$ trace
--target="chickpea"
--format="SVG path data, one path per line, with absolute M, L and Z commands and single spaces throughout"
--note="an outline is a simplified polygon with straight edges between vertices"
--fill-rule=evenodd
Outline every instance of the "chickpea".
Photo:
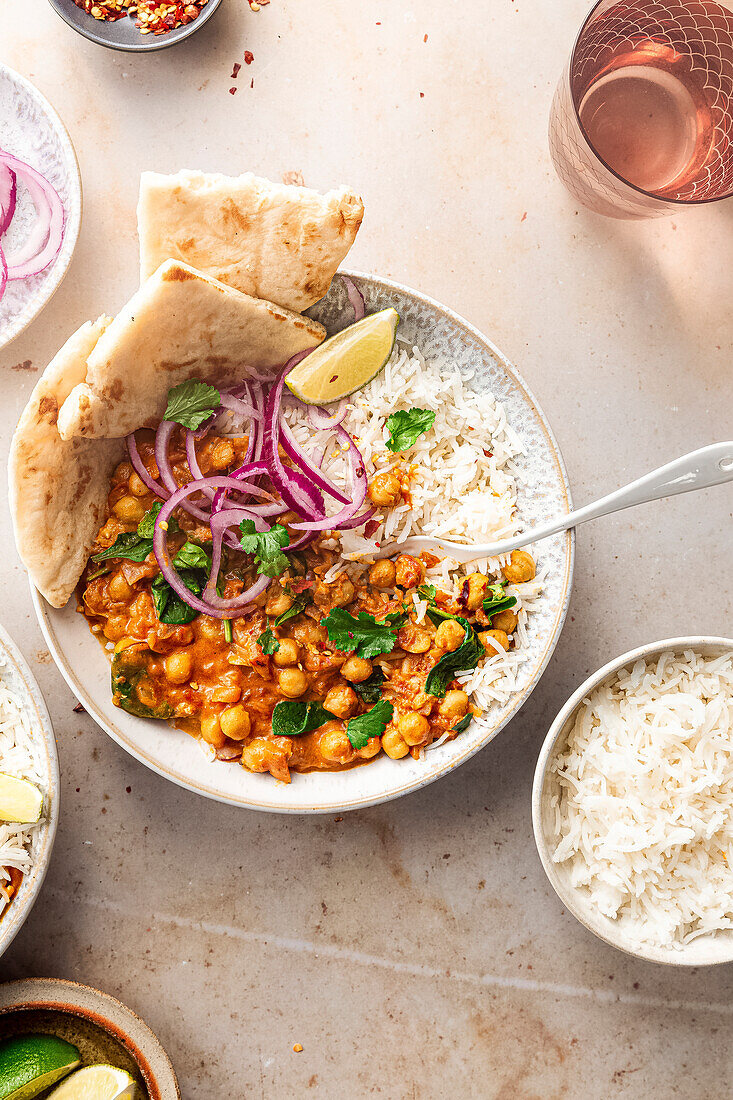
M 273 656 L 273 660 L 276 666 L 281 667 L 296 665 L 298 662 L 300 654 L 300 647 L 294 639 L 288 638 L 284 638 L 279 641 L 279 647 Z
M 143 497 L 149 492 L 148 488 L 136 472 L 133 471 L 128 480 L 128 487 L 133 496 L 138 497 Z
M 409 751 L 409 747 L 399 732 L 395 729 L 389 729 L 382 737 L 382 746 L 387 756 L 393 759 L 399 759 L 407 755 Z
M 125 523 L 139 523 L 147 512 L 144 506 L 135 496 L 126 495 L 120 498 L 113 507 L 113 511 L 119 520 Z
M 130 462 L 123 461 L 116 467 L 115 474 L 115 480 L 122 481 L 129 480 L 129 478 L 133 472 L 133 468 Z
M 209 698 L 211 702 L 220 703 L 237 703 L 241 697 L 241 685 L 232 678 L 227 680 L 223 679 L 219 682 L 218 686 L 211 691 Z
M 384 559 L 374 563 L 370 568 L 369 573 L 369 581 L 371 585 L 377 588 L 382 589 L 392 588 L 395 584 L 396 570 L 394 562 L 388 559 Z
M 219 719 L 221 728 L 226 737 L 233 740 L 242 740 L 249 736 L 251 727 L 250 716 L 240 703 L 224 710 Z
M 467 592 L 465 606 L 468 611 L 474 611 L 481 607 L 485 594 L 488 583 L 487 578 L 480 573 L 475 573 L 468 576 L 466 579 Z
M 196 621 L 198 635 L 207 640 L 218 640 L 222 634 L 223 629 L 221 620 L 215 619 L 205 615 L 200 615 Z
M 269 746 L 267 741 L 263 738 L 256 738 L 243 748 L 241 760 L 241 765 L 253 772 L 263 772 L 268 770 L 267 762 L 269 753 Z
M 439 711 L 440 715 L 451 720 L 457 720 L 465 716 L 468 709 L 469 698 L 466 692 L 462 690 L 449 690 L 445 696 L 439 707 Z
M 402 494 L 401 484 L 397 476 L 391 472 L 385 472 L 376 475 L 369 484 L 368 494 L 371 501 L 380 506 L 393 506 L 397 504 Z
M 521 550 L 516 551 L 512 551 L 510 557 L 510 564 L 503 567 L 503 571 L 505 578 L 509 584 L 517 584 L 526 582 L 534 578 L 536 571 L 535 562 L 530 554 Z
M 297 622 L 293 624 L 292 631 L 293 635 L 298 642 L 303 645 L 308 644 L 316 645 L 325 643 L 327 635 L 325 627 L 309 618 L 305 616 L 301 622 Z
M 356 750 L 356 755 L 363 759 L 370 759 L 377 755 L 381 750 L 382 746 L 380 737 L 369 738 L 366 746 L 360 750 Z
M 278 616 L 289 610 L 292 606 L 294 601 L 292 597 L 280 586 L 267 600 L 265 608 L 267 614 L 271 616 Z
M 126 621 L 123 617 L 115 616 L 110 616 L 107 621 L 103 629 L 104 636 L 111 641 L 116 642 L 126 635 L 127 631 L 127 625 Z
M 324 708 L 339 718 L 347 718 L 353 715 L 358 703 L 358 697 L 348 683 L 334 685 L 327 694 L 323 704 Z
M 509 640 L 507 635 L 504 630 L 492 629 L 479 633 L 478 637 L 488 656 L 492 656 L 496 654 L 497 650 L 491 643 L 491 639 L 504 650 L 508 650 L 509 646 Z
M 397 643 L 399 647 L 410 653 L 417 654 L 426 652 L 430 649 L 431 641 L 431 637 L 428 631 L 412 623 L 408 623 L 397 632 Z
M 368 679 L 373 670 L 372 661 L 353 656 L 348 658 L 341 668 L 341 673 L 345 679 L 356 683 L 360 683 Z
M 167 656 L 164 661 L 164 669 L 165 675 L 168 681 L 174 684 L 183 684 L 188 682 L 191 676 L 193 669 L 193 655 L 189 649 L 180 649 L 174 651 Z
M 334 606 L 339 607 L 347 606 L 354 599 L 355 593 L 354 585 L 348 577 L 343 575 L 338 577 L 334 585 L 331 586 L 331 599 Z
M 409 589 L 418 586 L 424 578 L 424 564 L 417 559 L 409 555 L 399 555 L 395 563 L 396 577 L 396 584 L 401 587 Z
M 280 692 L 287 697 L 293 699 L 298 698 L 304 694 L 308 686 L 308 679 L 305 673 L 301 670 L 297 668 L 285 668 L 279 673 L 278 682 Z
M 122 573 L 119 572 L 114 574 L 109 583 L 108 589 L 110 597 L 114 600 L 125 600 L 129 598 L 133 591 Z
M 399 733 L 408 746 L 415 746 L 421 744 L 426 738 L 430 729 L 430 724 L 427 718 L 417 712 L 411 711 L 399 717 L 397 722 L 397 726 Z
M 502 631 L 508 635 L 513 633 L 516 628 L 518 621 L 518 617 L 516 613 L 510 609 L 507 609 L 491 616 L 491 625 L 493 629 Z
M 338 728 L 332 728 L 322 734 L 319 741 L 319 750 L 322 757 L 326 760 L 333 763 L 345 763 L 353 758 L 353 750 L 345 730 Z
M 459 648 L 463 642 L 465 637 L 465 630 L 456 620 L 445 620 L 438 625 L 435 637 L 435 643 L 438 648 L 447 652 L 451 652 Z
M 212 465 L 215 469 L 222 470 L 227 468 L 232 465 L 234 458 L 234 448 L 230 441 L 220 440 L 214 447 L 211 453 L 211 461 Z
M 201 735 L 204 740 L 215 748 L 221 748 L 225 743 L 226 739 L 221 729 L 219 718 L 217 714 L 208 714 L 201 717 Z

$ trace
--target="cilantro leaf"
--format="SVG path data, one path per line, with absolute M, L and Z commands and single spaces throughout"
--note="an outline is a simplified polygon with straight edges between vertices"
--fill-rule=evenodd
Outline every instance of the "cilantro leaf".
M 257 572 L 272 578 L 280 575 L 289 565 L 288 558 L 282 551 L 291 541 L 286 527 L 278 523 L 274 524 L 270 529 L 258 533 L 255 528 L 255 522 L 250 519 L 244 519 L 240 524 L 240 542 L 245 552 L 254 555 L 257 566 Z
M 277 627 L 301 613 L 308 606 L 311 601 L 311 597 L 309 592 L 305 591 L 295 597 L 294 601 L 290 608 L 277 617 L 274 621 L 273 626 Z
M 419 597 L 423 600 L 434 601 L 437 594 L 436 586 L 432 584 L 418 585 L 417 592 Z
M 329 638 L 341 652 L 354 652 L 360 657 L 368 659 L 392 651 L 396 643 L 396 632 L 407 620 L 406 614 L 395 612 L 389 613 L 384 620 L 378 621 L 371 615 L 362 611 L 355 617 L 342 608 L 336 608 L 322 621 L 326 626 Z
M 354 749 L 362 749 L 366 746 L 369 739 L 383 734 L 386 727 L 393 715 L 393 705 L 386 700 L 382 700 L 364 714 L 348 721 L 346 731 L 350 742 Z
M 464 628 L 465 634 L 464 639 L 458 649 L 445 653 L 431 670 L 426 680 L 425 693 L 439 697 L 444 697 L 448 685 L 454 677 L 456 672 L 474 670 L 484 653 L 484 649 L 467 619 L 443 613 L 438 615 L 438 622 L 442 619 L 454 619 Z M 430 611 L 428 613 L 433 620 L 433 616 Z
M 209 554 L 197 544 L 187 541 L 183 545 L 179 550 L 174 558 L 173 563 L 176 569 L 203 569 L 209 572 L 211 568 L 211 560 Z
M 435 412 L 418 408 L 413 408 L 409 410 L 400 410 L 390 415 L 386 422 L 390 435 L 386 445 L 389 450 L 395 453 L 409 449 L 415 443 L 419 436 L 431 428 L 435 420 Z
M 506 595 L 505 586 L 502 582 L 498 582 L 489 586 L 487 590 L 487 594 L 483 601 L 483 608 L 484 612 L 489 618 L 489 623 L 495 614 L 513 607 L 517 602 L 515 597 Z
M 275 653 L 279 650 L 280 646 L 279 642 L 272 630 L 268 627 L 257 639 L 257 643 L 260 647 L 265 655 L 271 655 Z
M 172 625 L 182 625 L 190 623 L 198 616 L 199 612 L 190 606 L 170 587 L 163 574 L 158 574 L 151 586 L 151 593 L 157 617 L 161 623 Z M 196 595 L 200 595 L 206 582 L 201 580 L 201 575 L 199 571 L 185 569 L 180 571 L 179 575 L 185 586 Z
M 220 406 L 220 392 L 215 387 L 194 379 L 190 379 L 169 390 L 167 406 L 164 415 L 164 420 L 173 421 L 192 430 L 198 429 Z
M 382 686 L 385 679 L 385 675 L 381 668 L 377 665 L 369 677 L 360 683 L 353 683 L 352 686 L 354 690 L 365 703 L 375 703 L 381 698 Z
M 308 702 L 294 701 L 284 701 L 277 703 L 273 711 L 272 720 L 272 734 L 278 736 L 299 736 L 314 730 L 330 720 L 334 720 L 336 716 L 324 708 L 321 703 L 314 701 Z

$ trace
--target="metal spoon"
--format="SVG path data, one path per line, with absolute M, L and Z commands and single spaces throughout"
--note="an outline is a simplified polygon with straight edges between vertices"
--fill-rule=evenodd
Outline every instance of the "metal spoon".
M 661 467 L 596 501 L 549 522 L 535 527 L 515 537 L 494 543 L 482 544 L 460 544 L 439 538 L 418 536 L 410 537 L 401 542 L 384 544 L 378 550 L 378 557 L 388 557 L 398 552 L 442 552 L 461 562 L 467 562 L 479 558 L 500 556 L 587 521 L 647 502 L 733 481 L 733 441 L 710 445 L 687 454 Z

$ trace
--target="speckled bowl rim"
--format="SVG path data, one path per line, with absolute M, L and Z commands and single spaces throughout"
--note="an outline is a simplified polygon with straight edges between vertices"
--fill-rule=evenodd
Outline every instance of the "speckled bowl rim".
M 305 814 L 322 814 L 355 810 L 384 803 L 421 789 L 448 774 L 465 763 L 497 736 L 515 716 L 534 690 L 547 666 L 559 639 L 567 614 L 572 587 L 575 558 L 575 532 L 571 529 L 564 536 L 565 573 L 562 582 L 562 596 L 559 601 L 554 623 L 540 656 L 535 659 L 532 675 L 499 721 L 474 742 L 468 741 L 462 755 L 426 769 L 424 773 L 399 786 L 378 794 L 320 802 L 314 806 L 294 806 L 278 801 L 273 787 L 273 798 L 235 797 L 184 777 L 165 767 L 158 760 L 135 745 L 121 728 L 110 721 L 91 700 L 60 646 L 51 620 L 52 608 L 31 584 L 31 593 L 40 628 L 58 668 L 71 690 L 97 724 L 125 750 L 154 772 L 188 790 L 223 803 L 272 813 Z M 449 323 L 468 332 L 477 343 L 484 346 L 531 406 L 556 466 L 566 510 L 572 510 L 571 491 L 565 466 L 559 446 L 546 418 L 533 394 L 513 365 L 489 339 L 467 320 L 429 296 L 387 278 L 341 268 L 339 273 L 355 280 L 407 296 L 437 312 Z
M 72 213 L 65 223 L 62 250 L 51 266 L 51 277 L 43 282 L 36 297 L 30 299 L 33 309 L 26 308 L 23 312 L 28 314 L 17 328 L 10 327 L 10 336 L 0 332 L 0 351 L 6 347 L 27 329 L 52 299 L 67 274 L 77 246 L 83 212 L 83 191 L 81 173 L 76 151 L 67 128 L 53 106 L 32 82 L 6 64 L 0 62 L 0 71 L 8 76 L 37 100 L 57 131 L 62 149 L 68 166 L 72 189 L 77 192 L 77 200 Z
M 148 53 L 172 47 L 181 42 L 186 41 L 202 27 L 213 15 L 220 5 L 221 0 L 210 0 L 197 18 L 190 23 L 175 29 L 163 35 L 140 35 L 140 42 L 132 41 L 128 43 L 112 41 L 94 28 L 111 24 L 107 22 L 96 20 L 81 9 L 75 8 L 82 15 L 86 15 L 90 23 L 89 28 L 82 22 L 77 23 L 58 0 L 49 0 L 51 6 L 70 28 L 88 40 L 105 48 L 128 53 Z
M 44 801 L 47 812 L 46 823 L 40 831 L 40 842 L 30 872 L 24 876 L 17 893 L 0 919 L 0 956 L 5 952 L 17 935 L 31 911 L 40 891 L 50 863 L 59 819 L 60 777 L 57 751 L 54 732 L 48 710 L 38 684 L 20 651 L 6 630 L 0 625 L 0 653 L 7 662 L 13 666 L 15 675 L 25 688 L 27 705 L 32 708 L 34 732 L 38 733 L 44 750 L 48 790 Z
M 701 937 L 690 945 L 677 950 L 646 946 L 641 949 L 629 942 L 610 919 L 594 912 L 590 904 L 582 900 L 582 891 L 569 886 L 551 858 L 550 846 L 543 823 L 543 810 L 548 796 L 549 770 L 559 744 L 568 735 L 570 723 L 584 698 L 598 686 L 622 669 L 640 659 L 646 660 L 668 650 L 728 649 L 733 653 L 733 639 L 715 636 L 696 635 L 670 638 L 645 644 L 614 658 L 586 679 L 573 693 L 564 705 L 550 727 L 537 760 L 532 791 L 532 819 L 535 842 L 543 868 L 560 901 L 585 928 L 609 945 L 634 957 L 652 962 L 683 967 L 714 965 L 733 961 L 733 931 L 726 935 L 714 938 Z
M 0 1015 L 21 1011 L 44 1010 L 57 1011 L 85 1019 L 106 1031 L 124 1047 L 138 1067 L 147 1087 L 151 1100 L 181 1100 L 181 1094 L 174 1068 L 168 1055 L 156 1035 L 145 1021 L 119 1000 L 93 987 L 65 979 L 49 978 L 27 978 L 0 983 Z

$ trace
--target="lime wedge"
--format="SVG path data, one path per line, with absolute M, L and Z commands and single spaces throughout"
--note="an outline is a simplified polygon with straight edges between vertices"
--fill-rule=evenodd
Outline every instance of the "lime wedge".
M 47 1100 L 139 1100 L 140 1093 L 134 1080 L 128 1072 L 106 1064 L 98 1064 L 79 1069 L 49 1094 Z
M 80 1064 L 79 1051 L 75 1046 L 53 1035 L 38 1034 L 13 1037 L 0 1043 L 0 1100 L 31 1100 L 63 1078 Z
M 395 309 L 389 307 L 374 314 L 370 314 L 328 339 L 302 360 L 285 378 L 285 383 L 294 395 L 307 404 L 327 404 L 347 396 L 368 383 L 383 369 L 391 355 L 400 318 Z
M 40 817 L 43 804 L 43 796 L 41 791 L 29 781 L 0 773 L 0 820 L 7 822 L 12 822 L 29 824 L 37 822 Z

